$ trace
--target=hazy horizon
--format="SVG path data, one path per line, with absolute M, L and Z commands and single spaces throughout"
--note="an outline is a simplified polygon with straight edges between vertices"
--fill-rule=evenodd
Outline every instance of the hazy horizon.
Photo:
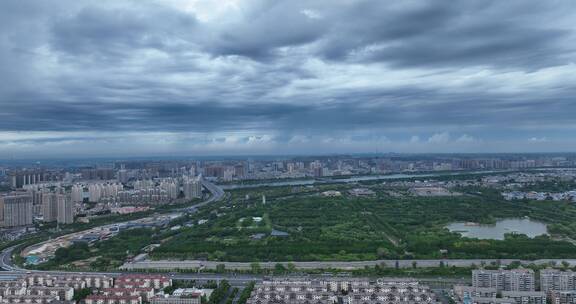
M 93 164 L 114 162 L 167 161 L 207 161 L 211 162 L 228 161 L 246 161 L 250 160 L 259 161 L 295 160 L 300 159 L 313 160 L 329 158 L 356 158 L 360 159 L 365 158 L 376 158 L 389 159 L 403 158 L 419 160 L 426 159 L 451 159 L 501 158 L 505 159 L 540 156 L 543 157 L 576 157 L 576 152 L 526 152 L 516 153 L 512 152 L 490 153 L 477 153 L 471 152 L 453 153 L 449 152 L 433 153 L 401 153 L 331 153 L 319 154 L 315 153 L 289 154 L 224 154 L 186 155 L 148 155 L 136 156 L 132 155 L 116 156 L 86 156 L 78 155 L 71 157 L 60 157 L 62 156 L 7 158 L 0 158 L 0 164 L 5 165 L 22 165 L 33 164 L 44 165 L 48 164 L 79 163 Z

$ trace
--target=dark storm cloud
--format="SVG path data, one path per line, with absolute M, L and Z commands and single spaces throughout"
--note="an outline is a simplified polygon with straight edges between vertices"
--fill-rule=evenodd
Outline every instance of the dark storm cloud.
M 277 54 L 280 48 L 317 43 L 318 55 L 332 61 L 371 62 L 380 62 L 399 67 L 491 65 L 531 69 L 564 63 L 569 55 L 574 52 L 574 47 L 562 43 L 573 33 L 566 28 L 555 26 L 556 17 L 567 13 L 557 8 L 566 7 L 576 9 L 575 4 L 567 1 L 480 1 L 455 1 L 447 5 L 444 0 L 428 1 L 403 1 L 394 3 L 379 1 L 358 1 L 336 6 L 330 1 L 310 1 L 271 2 L 256 8 L 251 7 L 242 23 L 225 29 L 219 33 L 218 39 L 209 44 L 209 50 L 218 55 L 238 55 L 260 60 Z M 318 18 L 308 18 L 305 13 L 307 7 L 316 8 Z
M 322 50 L 325 57 L 332 60 L 348 60 L 364 62 L 380 62 L 399 67 L 421 67 L 432 66 L 459 67 L 477 65 L 524 68 L 540 67 L 565 63 L 565 54 L 574 52 L 574 48 L 561 43 L 572 34 L 567 29 L 555 27 L 556 9 L 557 2 L 530 2 L 529 6 L 525 1 L 456 1 L 448 5 L 441 1 L 417 1 L 415 5 L 402 6 L 391 9 L 390 3 L 366 1 L 357 5 L 343 16 L 347 23 L 334 26 L 332 35 L 328 35 L 326 42 Z
M 329 24 L 309 18 L 302 11 L 306 5 L 298 1 L 260 1 L 259 5 L 249 8 L 241 22 L 233 23 L 219 32 L 215 40 L 208 44 L 207 50 L 216 55 L 237 55 L 259 60 L 268 59 L 276 54 L 277 48 L 298 46 L 313 42 L 322 37 L 326 32 Z
M 265 139 L 264 132 L 285 143 L 297 135 L 333 136 L 343 132 L 358 132 L 349 138 L 354 141 L 384 140 L 386 133 L 396 133 L 408 138 L 415 133 L 433 133 L 448 130 L 472 130 L 484 137 L 498 136 L 502 128 L 559 130 L 557 125 L 574 126 L 576 84 L 574 19 L 576 15 L 576 2 L 568 0 L 534 1 L 389 1 L 233 1 L 230 8 L 219 10 L 224 2 L 202 1 L 208 7 L 202 11 L 185 1 L 48 1 L 8 0 L 0 4 L 0 131 L 93 132 L 172 132 L 176 133 L 253 132 L 259 136 L 236 139 L 242 144 Z M 227 143 L 221 134 L 197 141 Z M 39 143 L 66 141 L 67 136 L 39 139 Z M 69 140 L 82 141 L 85 137 L 69 136 Z
M 275 120 L 296 115 L 307 110 L 306 106 L 276 105 L 252 105 L 232 106 L 214 102 L 208 102 L 193 104 L 170 103 L 146 104 L 110 104 L 98 102 L 72 103 L 57 103 L 46 101 L 42 103 L 33 103 L 21 102 L 4 106 L 0 122 L 0 129 L 15 131 L 131 131 L 197 131 L 234 130 L 259 128 Z M 35 107 L 34 111 L 26 110 Z M 24 115 L 27 119 L 23 120 Z
M 4 105 L 0 120 L 0 129 L 15 131 L 150 131 L 195 132 L 236 131 L 254 130 L 263 131 L 272 129 L 291 134 L 312 130 L 316 133 L 331 133 L 345 130 L 362 129 L 382 130 L 407 126 L 425 128 L 439 128 L 455 125 L 482 125 L 488 128 L 507 127 L 512 120 L 516 126 L 536 127 L 543 122 L 572 123 L 576 107 L 571 97 L 536 99 L 519 101 L 513 96 L 487 94 L 481 97 L 473 97 L 462 94 L 445 94 L 438 92 L 405 88 L 389 91 L 382 90 L 342 93 L 329 104 L 293 104 L 287 103 L 273 104 L 245 103 L 233 105 L 215 101 L 188 103 L 165 102 L 149 103 L 117 103 L 113 104 L 101 102 L 61 103 L 50 101 L 20 101 Z M 460 106 L 464 102 L 471 106 L 467 107 Z M 355 100 L 364 101 L 359 104 Z
M 57 20 L 52 27 L 51 44 L 55 49 L 76 55 L 83 55 L 98 54 L 106 56 L 125 55 L 121 53 L 135 49 L 146 48 L 168 51 L 182 40 L 188 40 L 194 30 L 197 21 L 193 16 L 160 6 L 154 5 L 144 5 L 140 6 L 133 6 L 113 8 L 90 6 L 82 9 L 75 15 Z

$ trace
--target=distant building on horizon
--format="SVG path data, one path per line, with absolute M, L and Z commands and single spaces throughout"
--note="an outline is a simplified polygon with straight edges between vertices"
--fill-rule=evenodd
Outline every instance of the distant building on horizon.
M 83 202 L 84 187 L 82 185 L 76 184 L 77 185 L 73 185 L 71 189 L 71 198 L 72 202 L 77 203 L 79 203 Z
M 10 174 L 10 180 L 12 188 L 17 189 L 21 188 L 26 185 L 30 185 L 39 183 L 45 180 L 45 176 L 43 172 L 35 171 L 22 171 L 18 172 L 14 172 Z

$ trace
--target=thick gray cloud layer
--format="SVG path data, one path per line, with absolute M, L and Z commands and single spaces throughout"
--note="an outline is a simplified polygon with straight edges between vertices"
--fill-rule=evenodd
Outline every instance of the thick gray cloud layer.
M 0 6 L 0 157 L 20 153 L 28 155 L 102 153 L 129 154 L 136 146 L 139 153 L 225 153 L 330 152 L 403 151 L 532 151 L 575 150 L 576 76 L 575 2 L 569 0 L 533 1 L 379 1 L 325 0 L 319 1 L 225 0 L 105 1 L 5 0 Z M 104 142 L 115 147 L 98 150 Z

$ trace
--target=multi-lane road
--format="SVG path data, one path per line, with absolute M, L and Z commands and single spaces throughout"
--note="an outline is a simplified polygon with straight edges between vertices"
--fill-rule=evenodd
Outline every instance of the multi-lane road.
M 211 203 L 217 201 L 221 200 L 224 196 L 225 193 L 223 189 L 216 185 L 210 182 L 203 180 L 202 183 L 205 188 L 211 193 L 211 196 L 206 200 L 193 206 L 194 207 L 201 207 Z
M 174 280 L 178 280 L 195 281 L 200 284 L 210 281 L 218 281 L 227 280 L 233 287 L 242 287 L 253 281 L 258 282 L 263 280 L 264 276 L 260 275 L 247 275 L 225 274 L 197 273 L 164 273 Z M 22 271 L 16 270 L 14 271 L 0 271 L 0 281 L 14 280 L 24 276 L 30 273 L 39 273 L 57 275 L 63 275 L 86 274 L 81 272 L 46 271 Z M 114 277 L 127 272 L 90 272 L 90 274 L 97 274 L 106 275 Z
M 193 280 L 200 283 L 211 281 L 216 281 L 227 280 L 233 287 L 242 287 L 253 281 L 258 282 L 266 278 L 262 275 L 239 274 L 233 273 L 222 274 L 204 273 L 198 272 L 190 269 L 190 273 L 167 273 L 172 279 L 181 280 Z M 0 280 L 13 280 L 28 273 L 37 272 L 59 275 L 62 274 L 77 274 L 80 272 L 46 271 L 39 271 L 22 269 L 13 263 L 12 258 L 13 252 L 16 246 L 4 249 L 0 254 L 0 266 L 4 271 L 0 271 Z M 211 192 L 211 196 L 201 203 L 179 210 L 182 212 L 201 207 L 220 200 L 224 197 L 225 193 L 221 188 L 204 180 L 203 185 L 207 190 Z M 443 284 L 450 283 L 461 283 L 464 279 L 456 279 L 434 278 L 429 281 Z M 103 274 L 112 276 L 116 276 L 122 273 L 130 272 L 130 270 L 115 272 L 100 272 L 97 274 Z M 201 265 L 199 268 L 210 268 L 222 263 L 210 262 L 202 262 L 207 264 Z M 322 262 L 302 262 L 310 265 L 301 268 L 322 268 L 316 267 L 316 263 Z M 277 263 L 262 263 L 265 268 L 271 268 Z M 243 264 L 238 269 L 243 269 L 247 268 L 248 263 Z M 348 264 L 345 262 L 337 262 L 342 264 L 342 266 Z M 235 269 L 231 263 L 229 269 Z M 371 263 L 372 261 L 365 263 Z
M 198 282 L 217 281 L 225 280 L 229 281 L 232 286 L 239 287 L 243 286 L 252 281 L 260 281 L 264 277 L 257 275 L 220 274 L 198 273 L 169 273 L 168 275 L 177 280 L 194 280 Z M 4 249 L 0 254 L 0 268 L 5 271 L 0 271 L 0 280 L 14 280 L 28 273 L 37 272 L 59 275 L 60 274 L 77 274 L 80 272 L 46 271 L 26 270 L 15 265 L 12 260 L 13 251 L 18 246 L 14 246 Z M 220 200 L 224 197 L 225 193 L 221 188 L 207 181 L 203 181 L 203 186 L 211 193 L 210 197 L 202 202 L 184 209 L 198 208 Z M 97 274 L 103 274 L 115 276 L 125 272 L 100 272 Z
M 274 269 L 279 263 L 286 267 L 291 265 L 298 269 L 304 270 L 319 269 L 334 269 L 349 270 L 362 269 L 366 267 L 383 266 L 405 268 L 419 267 L 423 268 L 438 267 L 442 265 L 448 267 L 468 267 L 484 265 L 497 264 L 505 266 L 519 261 L 523 265 L 535 264 L 540 265 L 560 264 L 566 262 L 571 266 L 576 266 L 576 259 L 549 259 L 529 260 L 507 259 L 429 259 L 421 260 L 380 260 L 358 261 L 316 261 L 274 262 L 263 262 L 259 263 L 259 267 L 263 269 Z M 131 271 L 142 270 L 159 270 L 182 269 L 186 270 L 203 269 L 208 269 L 213 270 L 220 266 L 224 266 L 226 270 L 240 270 L 244 271 L 252 269 L 253 263 L 245 262 L 231 262 L 188 260 L 144 260 L 140 261 L 127 263 L 122 266 L 123 270 Z
M 24 271 L 26 270 L 20 268 L 13 264 L 12 260 L 12 256 L 13 250 L 18 246 L 13 246 L 3 250 L 0 254 L 0 268 L 6 271 Z
M 203 261 L 195 261 L 191 260 L 185 261 L 152 261 L 144 260 L 125 264 L 123 272 L 147 270 L 147 271 L 180 269 L 189 271 L 192 273 L 174 273 L 170 274 L 174 279 L 203 281 L 214 280 L 218 281 L 225 279 L 235 286 L 241 286 L 251 281 L 259 281 L 263 277 L 259 275 L 213 274 L 195 272 L 201 269 L 215 269 L 220 265 L 224 265 L 227 270 L 251 270 L 252 263 Z M 442 260 L 382 260 L 346 262 L 338 261 L 325 261 L 291 262 L 297 269 L 341 269 L 350 270 L 384 264 L 389 267 L 407 268 L 412 267 L 437 267 L 442 264 L 446 266 L 467 267 L 474 265 L 497 263 L 504 265 L 519 261 L 523 264 L 546 264 L 568 262 L 572 267 L 576 265 L 576 259 L 561 260 L 557 259 L 543 259 L 532 261 L 524 261 L 512 259 L 497 260 L 493 259 L 444 259 Z M 17 267 L 12 263 L 13 246 L 0 252 L 0 267 L 6 272 L 0 272 L 0 280 L 13 278 L 31 271 Z M 224 197 L 225 193 L 221 188 L 207 181 L 203 181 L 203 186 L 212 194 L 209 198 L 200 203 L 176 211 L 183 212 L 192 210 L 220 200 Z M 261 262 L 260 267 L 264 269 L 274 269 L 278 262 Z M 70 272 L 50 272 L 45 273 L 61 274 Z M 438 282 L 446 282 L 446 279 L 438 278 Z M 289 262 L 279 262 L 288 267 Z M 112 275 L 117 275 L 119 273 L 105 273 Z
M 220 200 L 224 197 L 225 193 L 221 188 L 212 183 L 207 181 L 203 181 L 202 183 L 205 188 L 211 193 L 210 197 L 203 201 L 197 204 L 181 209 L 180 209 L 175 212 L 184 212 L 192 210 L 206 205 Z M 6 271 L 27 271 L 24 269 L 22 269 L 15 265 L 12 260 L 13 251 L 18 246 L 13 246 L 3 250 L 0 254 L 0 268 Z M 139 219 L 137 220 L 140 221 L 147 218 Z

